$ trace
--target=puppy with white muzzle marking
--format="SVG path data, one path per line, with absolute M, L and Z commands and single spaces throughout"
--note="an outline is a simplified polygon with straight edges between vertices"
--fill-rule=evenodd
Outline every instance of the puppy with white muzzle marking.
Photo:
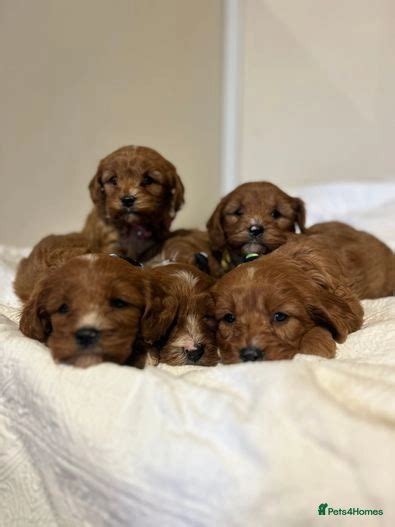
M 20 324 L 21 331 L 27 336 L 45 343 L 50 349 L 55 361 L 81 367 L 86 367 L 108 361 L 143 368 L 147 357 L 144 342 L 145 329 L 150 329 L 150 323 L 147 324 L 147 314 L 151 309 L 151 302 L 155 300 L 150 284 L 143 270 L 134 266 L 120 258 L 97 254 L 91 254 L 72 258 L 47 274 L 38 282 L 23 309 Z
M 214 305 L 209 291 L 216 280 L 191 265 L 175 263 L 156 267 L 148 271 L 152 287 L 156 294 L 156 302 L 151 302 L 152 308 L 147 315 L 145 337 L 147 342 L 151 343 L 150 354 L 151 360 L 155 363 L 161 362 L 171 365 L 190 365 L 213 366 L 218 363 L 218 354 L 215 339 L 215 329 L 216 325 L 213 311 Z

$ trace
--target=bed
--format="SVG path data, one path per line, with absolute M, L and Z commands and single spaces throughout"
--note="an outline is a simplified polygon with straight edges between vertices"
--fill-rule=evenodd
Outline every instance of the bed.
M 237 527 L 333 525 L 395 526 L 394 478 L 395 464 L 395 298 L 364 301 L 365 318 L 363 328 L 338 347 L 336 360 L 301 355 L 292 361 L 201 368 L 187 366 L 138 369 L 105 364 L 85 370 L 54 364 L 45 346 L 22 335 L 18 328 L 19 304 L 10 287 L 17 263 L 26 250 L 0 247 L 0 527 L 36 526 Z M 395 184 L 375 182 L 312 186 L 290 190 L 306 200 L 309 223 L 336 218 L 372 232 L 395 249 Z M 324 504 L 326 515 L 318 515 L 319 504 Z M 355 510 L 353 518 L 337 509 L 348 511 Z

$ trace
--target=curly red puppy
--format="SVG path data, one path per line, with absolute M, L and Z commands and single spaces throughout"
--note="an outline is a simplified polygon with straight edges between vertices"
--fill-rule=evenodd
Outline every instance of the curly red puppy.
M 152 297 L 151 287 L 145 278 L 142 270 L 131 265 L 122 259 L 104 255 L 92 255 L 76 256 L 50 272 L 38 282 L 23 310 L 20 322 L 20 329 L 27 336 L 46 343 L 56 361 L 85 367 L 107 361 L 141 367 L 145 365 L 146 355 L 143 344 L 143 337 L 145 325 L 145 313 L 149 311 Z
M 340 223 L 329 223 L 315 226 L 310 231 L 308 236 L 299 235 L 272 253 L 248 264 L 241 265 L 223 277 L 214 288 L 215 308 L 218 324 L 217 339 L 223 363 L 231 363 L 243 361 L 290 359 L 297 353 L 314 354 L 329 358 L 335 356 L 336 342 L 344 342 L 348 334 L 360 328 L 363 320 L 363 312 L 359 298 L 374 298 L 391 294 L 394 287 L 394 256 L 388 247 L 372 236 Z
M 141 261 L 146 261 L 155 255 L 168 235 L 171 223 L 184 201 L 184 187 L 174 165 L 153 149 L 140 146 L 125 146 L 108 155 L 100 162 L 96 174 L 90 182 L 89 189 L 95 207 L 87 219 L 83 232 L 95 246 L 99 245 L 100 252 L 111 253 L 121 253 Z
M 150 355 L 154 362 L 160 362 L 172 365 L 181 365 L 188 364 L 192 365 L 211 366 L 216 365 L 218 361 L 218 354 L 215 339 L 215 320 L 213 316 L 213 302 L 209 290 L 215 281 L 205 273 L 199 271 L 196 267 L 185 264 L 170 264 L 164 266 L 160 266 L 148 271 L 157 299 L 149 313 L 146 322 L 145 338 L 151 345 Z
M 207 227 L 213 251 L 221 262 L 224 272 L 243 262 L 246 256 L 251 253 L 262 255 L 269 253 L 286 242 L 290 233 L 294 233 L 296 224 L 303 232 L 305 223 L 305 208 L 302 199 L 291 197 L 274 185 L 267 182 L 254 182 L 240 185 L 221 200 L 208 222 Z

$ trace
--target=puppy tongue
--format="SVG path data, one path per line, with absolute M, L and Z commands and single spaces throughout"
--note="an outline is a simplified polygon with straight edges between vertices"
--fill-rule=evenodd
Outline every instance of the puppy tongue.
M 247 255 L 254 254 L 261 255 L 266 253 L 267 252 L 267 248 L 263 245 L 257 243 L 251 242 L 249 243 L 248 243 L 243 246 L 241 251 L 243 256 L 246 257 Z

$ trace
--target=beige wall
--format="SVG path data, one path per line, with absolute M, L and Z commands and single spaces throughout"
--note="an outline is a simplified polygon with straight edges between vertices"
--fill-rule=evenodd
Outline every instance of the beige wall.
M 187 203 L 177 222 L 186 226 L 203 224 L 218 198 L 219 188 L 219 145 L 222 36 L 221 0 L 2 0 L 0 6 L 0 62 L 1 66 L 0 105 L 1 124 L 0 135 L 0 244 L 31 245 L 48 232 L 66 232 L 80 228 L 90 205 L 87 186 L 99 159 L 117 147 L 127 144 L 142 144 L 154 147 L 176 164 L 186 186 Z
M 388 0 L 244 0 L 242 4 L 244 12 L 244 36 L 241 117 L 241 180 L 266 179 L 283 184 L 294 182 L 315 182 L 348 179 L 383 179 L 395 176 L 395 2 Z

